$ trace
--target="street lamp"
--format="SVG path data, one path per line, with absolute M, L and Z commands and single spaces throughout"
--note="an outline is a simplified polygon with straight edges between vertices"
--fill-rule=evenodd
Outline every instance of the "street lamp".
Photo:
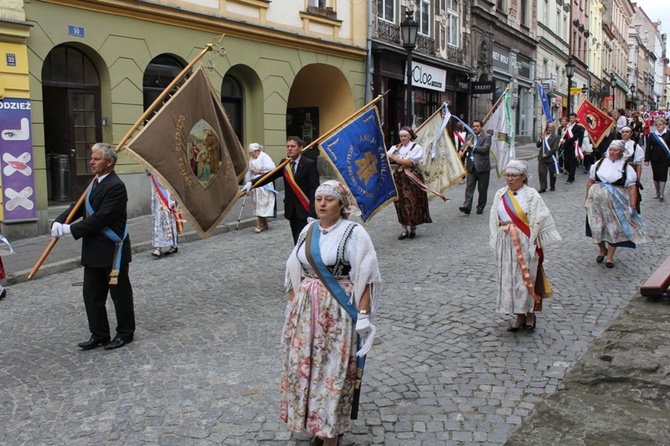
M 416 45 L 416 41 L 418 30 L 418 23 L 413 18 L 414 12 L 406 8 L 406 19 L 400 24 L 403 46 L 407 51 L 407 80 L 406 103 L 406 125 L 411 127 L 411 122 L 412 114 L 411 110 L 412 106 L 412 99 L 411 95 L 412 91 L 412 52 Z
M 566 74 L 568 81 L 567 94 L 568 92 L 567 113 L 568 119 L 571 112 L 571 95 L 570 91 L 571 87 L 571 80 L 574 76 L 575 66 L 572 56 L 569 56 L 568 61 L 566 65 Z
M 631 85 L 630 87 L 631 93 L 631 99 L 632 105 L 634 109 L 637 109 L 636 102 L 636 89 L 635 85 Z
M 614 110 L 615 106 L 615 95 L 616 77 L 614 73 L 615 72 L 611 72 L 610 80 L 610 84 L 612 100 L 612 107 Z

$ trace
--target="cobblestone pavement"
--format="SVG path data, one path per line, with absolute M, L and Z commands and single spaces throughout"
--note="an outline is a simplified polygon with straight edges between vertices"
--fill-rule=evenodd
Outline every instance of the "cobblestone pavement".
M 137 323 L 136 342 L 116 351 L 80 351 L 75 344 L 89 338 L 81 295 L 82 269 L 75 269 L 12 285 L 9 297 L 0 302 L 0 443 L 17 445 L 308 445 L 308 436 L 289 432 L 278 420 L 280 351 L 279 342 L 285 304 L 283 281 L 285 261 L 292 247 L 289 225 L 284 219 L 271 222 L 271 230 L 256 235 L 250 228 L 184 244 L 177 255 L 154 261 L 147 252 L 135 255 L 130 271 L 135 293 Z M 502 445 L 544 398 L 554 392 L 563 376 L 630 301 L 638 287 L 669 254 L 668 205 L 651 199 L 650 169 L 645 168 L 643 214 L 652 243 L 616 252 L 614 270 L 596 263 L 597 248 L 583 234 L 586 175 L 579 170 L 576 183 L 567 186 L 564 176 L 557 181 L 557 191 L 543 194 L 564 239 L 562 247 L 548 250 L 545 266 L 556 295 L 546 302 L 535 332 L 506 332 L 514 317 L 495 313 L 495 280 L 492 253 L 488 245 L 488 214 L 465 216 L 459 212 L 465 186 L 457 185 L 446 192 L 452 203 L 430 202 L 434 224 L 418 227 L 416 240 L 396 240 L 400 230 L 392 205 L 373 219 L 369 228 L 380 262 L 385 285 L 377 325 L 380 336 L 367 360 L 360 417 L 343 439 L 342 445 Z M 504 181 L 492 178 L 488 202 Z

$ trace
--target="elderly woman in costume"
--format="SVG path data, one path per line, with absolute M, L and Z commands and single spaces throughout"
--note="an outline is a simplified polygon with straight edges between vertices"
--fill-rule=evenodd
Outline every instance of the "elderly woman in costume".
M 418 168 L 423 156 L 423 148 L 414 142 L 416 136 L 410 127 L 404 126 L 399 133 L 401 143 L 389 149 L 388 156 L 390 162 L 396 165 L 394 178 L 398 193 L 398 200 L 394 203 L 402 231 L 398 239 L 415 238 L 416 232 L 416 226 L 426 223 L 433 223 L 430 216 L 427 193 L 416 182 L 424 183 L 423 175 Z
M 596 263 L 601 263 L 605 260 L 607 268 L 614 268 L 613 257 L 618 246 L 633 248 L 638 244 L 646 242 L 646 238 L 642 229 L 643 223 L 630 203 L 637 203 L 636 172 L 626 161 L 624 157 L 625 143 L 621 140 L 613 140 L 609 147 L 607 156 L 602 159 L 592 166 L 586 192 L 586 202 L 587 220 L 586 235 L 592 237 L 593 241 L 599 245 L 599 253 L 596 259 Z
M 381 278 L 375 251 L 370 238 L 362 226 L 348 220 L 348 215 L 357 210 L 350 192 L 342 183 L 331 180 L 320 185 L 315 194 L 315 210 L 319 219 L 311 222 L 303 229 L 287 262 L 285 285 L 288 292 L 288 300 L 283 336 L 283 366 L 281 382 L 280 418 L 292 431 L 308 433 L 327 446 L 337 444 L 339 436 L 350 428 L 350 419 L 355 413 L 354 390 L 358 367 L 362 371 L 362 361 L 372 345 L 376 329 L 373 323 L 381 288 Z
M 645 165 L 649 167 L 650 163 L 652 168 L 653 181 L 655 188 L 655 194 L 654 199 L 664 200 L 664 192 L 668 176 L 668 171 L 670 164 L 670 133 L 666 127 L 667 122 L 664 118 L 658 117 L 655 121 L 656 130 L 649 135 L 645 149 Z
M 257 218 L 257 224 L 254 232 L 259 233 L 269 228 L 266 218 L 276 217 L 275 210 L 276 201 L 275 192 L 272 186 L 272 182 L 262 187 L 252 189 L 250 193 L 252 197 L 253 207 L 253 213 Z M 251 143 L 248 148 L 251 156 L 249 160 L 249 168 L 246 175 L 245 181 L 249 182 L 264 175 L 273 170 L 276 166 L 270 156 L 263 151 L 263 146 L 257 143 Z
M 543 249 L 550 244 L 560 242 L 561 238 L 556 228 L 553 218 L 538 192 L 533 188 L 527 186 L 528 177 L 528 169 L 525 161 L 513 160 L 507 164 L 505 177 L 507 185 L 496 192 L 490 215 L 490 246 L 494 249 L 497 262 L 498 291 L 496 312 L 517 315 L 514 324 L 509 327 L 508 331 L 516 332 L 523 327 L 532 331 L 536 326 L 536 313 L 542 310 L 542 299 L 551 296 L 551 289 L 546 279 L 542 265 L 544 256 Z

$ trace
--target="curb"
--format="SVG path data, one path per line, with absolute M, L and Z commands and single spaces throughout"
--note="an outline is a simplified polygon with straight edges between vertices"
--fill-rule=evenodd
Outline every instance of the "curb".
M 19 271 L 8 275 L 0 283 L 4 286 L 9 286 L 50 275 L 69 271 L 77 268 L 81 268 L 80 257 L 78 257 L 47 264 L 43 264 L 34 278 L 28 280 L 28 276 L 33 269 Z M 131 250 L 132 254 L 138 254 L 147 252 L 151 250 L 153 246 L 151 241 L 142 241 L 132 245 Z M 237 226 L 237 221 L 222 224 L 217 227 L 210 236 L 212 236 L 234 231 Z M 203 238 L 195 231 L 188 231 L 179 236 L 180 244 L 201 240 Z M 240 220 L 239 229 L 247 229 L 255 226 L 256 217 Z M 279 212 L 278 216 L 283 216 L 283 212 Z

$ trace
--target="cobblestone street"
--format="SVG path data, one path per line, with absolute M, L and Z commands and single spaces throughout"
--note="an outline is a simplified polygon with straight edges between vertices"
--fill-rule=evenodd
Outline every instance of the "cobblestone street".
M 89 338 L 81 294 L 82 269 L 43 276 L 8 288 L 10 295 L 0 303 L 0 444 L 18 445 L 308 445 L 308 436 L 289 432 L 278 420 L 281 333 L 286 299 L 283 287 L 285 262 L 292 247 L 288 222 L 282 218 L 270 222 L 271 230 L 256 234 L 250 229 L 233 231 L 181 245 L 177 255 L 156 260 L 148 252 L 135 254 L 129 271 L 134 289 L 137 325 L 134 343 L 115 351 L 80 351 L 76 344 Z M 343 439 L 342 445 L 502 445 L 544 398 L 553 393 L 566 373 L 636 294 L 639 286 L 670 253 L 669 204 L 652 199 L 651 169 L 644 168 L 642 215 L 651 241 L 635 250 L 617 249 L 614 270 L 594 262 L 599 250 L 584 234 L 584 202 L 587 177 L 579 168 L 574 185 L 559 177 L 556 190 L 542 195 L 556 221 L 565 243 L 546 250 L 545 268 L 556 295 L 546 301 L 534 332 L 506 332 L 514 317 L 495 313 L 496 287 L 493 255 L 488 245 L 488 216 L 494 192 L 505 183 L 492 177 L 485 215 L 465 215 L 458 211 L 464 197 L 464 184 L 445 191 L 451 202 L 431 201 L 432 224 L 418 227 L 416 239 L 397 241 L 400 230 L 392 204 L 374 218 L 368 228 L 377 252 L 385 284 L 377 320 L 378 339 L 367 360 L 359 418 Z M 530 161 L 531 186 L 538 187 L 536 161 Z

